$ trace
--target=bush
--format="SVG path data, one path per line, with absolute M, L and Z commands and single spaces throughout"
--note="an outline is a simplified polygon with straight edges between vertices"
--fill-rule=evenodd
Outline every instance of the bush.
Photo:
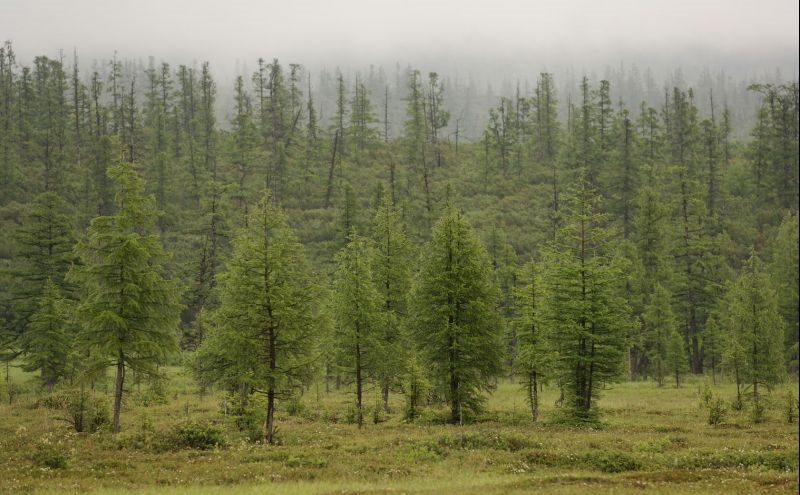
M 33 408 L 37 409 L 41 409 L 41 408 L 53 410 L 66 409 L 68 402 L 68 395 L 66 392 L 60 391 L 58 392 L 54 392 L 39 398 L 33 403 Z
M 640 468 L 639 463 L 631 456 L 622 452 L 610 451 L 599 451 L 590 453 L 585 456 L 586 463 L 590 466 L 598 469 L 603 472 L 610 473 L 617 473 L 627 471 L 634 471 Z
M 69 455 L 62 446 L 47 443 L 43 443 L 38 445 L 30 457 L 31 461 L 37 466 L 42 468 L 57 469 L 62 469 L 66 468 Z
M 66 411 L 69 416 L 65 419 L 72 425 L 76 432 L 84 432 L 93 433 L 97 431 L 102 427 L 110 423 L 109 407 L 105 399 L 92 393 L 79 391 L 71 393 L 67 397 Z
M 168 401 L 166 387 L 164 379 L 154 377 L 144 391 L 135 392 L 133 395 L 133 400 L 136 405 L 143 407 L 148 407 L 154 405 L 165 405 Z
M 765 397 L 760 397 L 753 400 L 752 403 L 751 416 L 751 420 L 755 423 L 761 423 L 766 420 L 767 402 Z
M 289 416 L 296 416 L 305 414 L 306 409 L 305 405 L 300 401 L 299 397 L 294 396 L 287 403 L 286 407 L 286 411 Z
M 787 423 L 793 424 L 797 418 L 798 410 L 798 401 L 794 394 L 793 390 L 790 389 L 787 395 L 786 402 Z
M 185 448 L 192 449 L 205 450 L 225 446 L 225 440 L 221 428 L 208 422 L 187 422 L 177 426 L 169 437 L 169 446 L 180 449 Z
M 723 402 L 719 397 L 709 400 L 706 406 L 708 409 L 708 418 L 707 420 L 709 425 L 717 425 L 723 422 L 725 418 L 726 410 Z

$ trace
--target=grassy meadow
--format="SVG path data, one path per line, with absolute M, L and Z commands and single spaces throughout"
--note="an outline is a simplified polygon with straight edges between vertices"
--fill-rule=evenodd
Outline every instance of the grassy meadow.
M 7 384 L 3 383 L 0 410 L 0 493 L 231 494 L 445 494 L 698 493 L 798 493 L 798 426 L 787 422 L 789 396 L 797 398 L 797 383 L 786 384 L 772 391 L 765 422 L 753 424 L 747 407 L 738 412 L 730 407 L 736 386 L 727 384 L 710 387 L 714 395 L 724 400 L 726 412 L 720 425 L 708 425 L 709 410 L 702 403 L 707 380 L 696 377 L 678 389 L 671 385 L 660 388 L 651 382 L 619 383 L 601 393 L 602 424 L 599 428 L 573 428 L 552 422 L 558 390 L 546 386 L 541 394 L 542 412 L 540 422 L 532 423 L 520 384 L 502 380 L 488 400 L 485 414 L 462 426 L 444 424 L 445 408 L 429 407 L 413 425 L 402 421 L 403 396 L 391 396 L 392 413 L 367 409 L 364 428 L 351 424 L 353 395 L 344 387 L 325 394 L 324 383 L 306 390 L 299 401 L 281 403 L 277 419 L 278 445 L 266 446 L 249 440 L 226 411 L 231 406 L 221 393 L 200 393 L 180 368 L 170 369 L 165 404 L 147 401 L 147 386 L 131 385 L 123 411 L 121 433 L 113 437 L 104 426 L 95 434 L 75 433 L 54 393 L 38 392 L 33 378 L 11 367 L 9 379 L 15 394 L 9 404 Z M 182 425 L 189 424 L 212 429 L 224 445 L 203 449 L 175 440 Z M 111 397 L 101 384 L 96 392 L 110 403 Z M 378 390 L 369 390 L 367 397 L 378 403 Z

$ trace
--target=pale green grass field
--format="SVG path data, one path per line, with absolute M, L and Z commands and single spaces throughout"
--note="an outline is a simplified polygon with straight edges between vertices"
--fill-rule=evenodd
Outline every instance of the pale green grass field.
M 603 427 L 595 429 L 569 428 L 548 423 L 558 391 L 546 387 L 542 396 L 542 421 L 532 424 L 520 385 L 502 381 L 487 403 L 487 412 L 465 427 L 436 423 L 436 411 L 424 415 L 428 419 L 411 425 L 400 421 L 401 396 L 392 397 L 393 413 L 374 425 L 369 414 L 364 429 L 342 422 L 353 396 L 343 389 L 326 395 L 321 386 L 308 389 L 301 400 L 303 410 L 290 416 L 284 404 L 277 417 L 279 445 L 267 446 L 249 442 L 224 418 L 220 394 L 198 396 L 188 377 L 172 369 L 168 404 L 144 407 L 128 402 L 122 414 L 123 431 L 116 438 L 105 431 L 90 435 L 72 433 L 58 410 L 32 407 L 38 396 L 28 377 L 12 368 L 12 379 L 29 391 L 0 406 L 0 493 L 137 493 L 166 495 L 213 494 L 428 494 L 715 493 L 798 493 L 798 427 L 785 421 L 786 394 L 798 385 L 789 383 L 771 392 L 767 422 L 753 425 L 747 411 L 729 411 L 724 424 L 709 427 L 700 399 L 701 377 L 680 388 L 655 386 L 652 382 L 622 383 L 603 391 L 601 401 Z M 151 446 L 175 425 L 188 420 L 213 420 L 225 428 L 227 447 L 210 450 L 155 449 Z M 30 454 L 44 442 L 66 452 L 69 461 L 63 470 L 37 467 Z M 729 402 L 736 390 L 729 384 L 712 388 Z M 371 405 L 377 391 L 370 390 L 367 403 Z

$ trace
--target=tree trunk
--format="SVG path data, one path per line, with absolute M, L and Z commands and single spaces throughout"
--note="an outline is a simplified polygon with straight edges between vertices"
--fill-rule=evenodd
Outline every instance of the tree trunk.
M 274 414 L 275 392 L 273 388 L 269 388 L 267 395 L 267 407 L 264 428 L 264 440 L 266 444 L 273 444 L 274 421 L 273 420 Z
M 356 410 L 358 427 L 359 429 L 363 426 L 362 405 L 362 375 L 360 343 L 358 339 L 358 325 L 356 328 L 357 333 L 356 342 L 356 375 L 357 411 Z
M 115 391 L 113 409 L 113 427 L 112 432 L 115 434 L 119 432 L 120 428 L 119 422 L 122 399 L 125 373 L 124 356 L 120 350 L 118 357 L 116 368 Z
M 535 422 L 538 417 L 538 395 L 537 378 L 537 374 L 535 371 L 531 371 L 529 377 L 528 387 L 529 399 L 533 421 Z
M 382 398 L 384 406 L 384 410 L 389 413 L 389 388 L 388 383 L 387 383 L 382 386 Z

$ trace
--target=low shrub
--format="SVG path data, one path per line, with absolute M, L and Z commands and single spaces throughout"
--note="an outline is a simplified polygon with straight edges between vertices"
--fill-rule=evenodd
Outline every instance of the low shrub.
M 38 467 L 42 468 L 57 469 L 63 469 L 67 467 L 67 463 L 69 459 L 69 454 L 62 446 L 48 443 L 43 443 L 38 445 L 30 456 L 30 460 Z
M 634 471 L 640 468 L 639 462 L 631 456 L 623 452 L 607 450 L 590 452 L 583 457 L 586 464 L 603 472 L 608 473 L 618 473 L 628 471 Z
M 720 424 L 725 420 L 726 410 L 722 399 L 718 397 L 709 400 L 706 405 L 708 412 L 708 416 L 707 421 L 709 425 L 716 425 Z
M 89 392 L 81 391 L 71 393 L 68 397 L 66 409 L 67 415 L 66 420 L 72 425 L 76 432 L 83 432 L 92 433 L 96 432 L 106 425 L 110 424 L 110 415 L 108 403 L 104 398 Z
M 209 422 L 187 422 L 176 426 L 170 435 L 166 435 L 166 440 L 167 446 L 177 449 L 193 449 L 204 450 L 222 447 L 226 444 L 222 429 L 220 427 Z

